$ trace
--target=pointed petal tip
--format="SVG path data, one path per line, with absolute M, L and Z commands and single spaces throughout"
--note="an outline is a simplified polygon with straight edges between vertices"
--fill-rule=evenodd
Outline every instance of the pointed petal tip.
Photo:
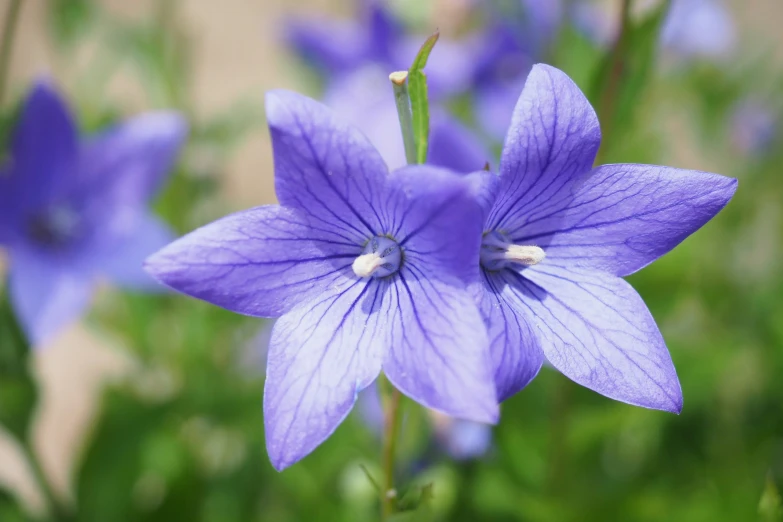
M 290 112 L 293 108 L 292 106 L 295 102 L 299 102 L 308 98 L 295 92 L 283 89 L 275 89 L 265 92 L 265 109 L 267 122 L 270 127 L 276 126 L 286 121 L 290 116 Z
M 38 110 L 53 111 L 64 114 L 67 119 L 72 120 L 71 114 L 66 99 L 58 89 L 52 79 L 47 76 L 39 76 L 33 82 L 27 93 L 24 104 L 28 110 L 33 107 L 37 107 Z
M 59 92 L 56 87 L 55 81 L 48 74 L 41 74 L 36 76 L 32 83 L 30 90 L 30 96 L 40 94 L 59 98 Z
M 165 284 L 166 275 L 171 264 L 169 259 L 166 255 L 167 246 L 147 257 L 143 262 L 143 269 L 146 272 L 157 281 L 163 284 Z
M 267 448 L 268 453 L 271 465 L 278 473 L 283 471 L 295 463 L 283 458 L 282 456 L 273 454 L 271 450 Z
M 188 137 L 190 130 L 188 121 L 182 113 L 172 110 L 163 110 L 144 113 L 129 120 L 125 124 L 130 131 L 130 136 L 145 140 L 154 139 L 165 140 L 173 147 L 180 147 Z

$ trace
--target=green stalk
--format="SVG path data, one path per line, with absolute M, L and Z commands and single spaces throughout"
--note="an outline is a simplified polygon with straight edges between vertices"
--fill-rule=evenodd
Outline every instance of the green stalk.
M 617 98 L 623 78 L 624 57 L 627 44 L 630 25 L 630 17 L 632 0 L 623 0 L 620 16 L 620 31 L 611 51 L 611 60 L 609 70 L 609 80 L 599 100 L 598 115 L 603 126 L 604 143 L 608 143 L 614 126 L 615 108 Z M 601 165 L 606 151 L 605 145 L 600 148 L 595 164 Z
M 413 116 L 411 106 L 411 102 L 407 83 L 408 73 L 405 71 L 399 71 L 391 74 L 389 77 L 393 87 L 395 99 L 403 140 L 407 164 L 417 164 L 417 159 L 416 142 L 413 124 Z
M 43 469 L 41 462 L 29 438 L 21 441 L 22 450 L 31 468 L 35 480 L 44 498 L 49 519 L 55 522 L 67 522 L 69 518 L 65 509 L 59 501 L 50 484 Z
M 11 0 L 8 6 L 2 30 L 2 40 L 0 43 L 0 106 L 2 105 L 5 93 L 6 85 L 9 73 L 15 31 L 18 24 L 19 14 L 21 10 L 21 0 Z
M 383 459 L 384 477 L 382 495 L 382 513 L 381 520 L 386 521 L 395 511 L 395 506 L 397 493 L 394 487 L 394 462 L 396 450 L 397 437 L 399 432 L 401 394 L 397 389 L 392 386 L 391 396 L 385 405 L 385 416 L 383 442 Z

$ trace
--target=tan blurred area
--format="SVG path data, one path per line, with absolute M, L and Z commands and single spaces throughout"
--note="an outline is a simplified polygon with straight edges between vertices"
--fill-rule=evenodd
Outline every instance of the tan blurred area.
M 233 100 L 249 95 L 261 98 L 265 90 L 281 87 L 300 88 L 280 52 L 279 33 L 281 15 L 295 12 L 350 12 L 353 3 L 349 0 L 183 0 L 178 3 L 178 14 L 194 41 L 194 81 L 191 87 L 192 101 L 200 116 L 208 116 L 228 107 Z M 37 421 L 35 442 L 59 492 L 68 496 L 70 470 L 95 410 L 100 388 L 109 379 L 119 377 L 132 364 L 121 349 L 81 325 L 75 325 L 37 355 L 36 368 L 44 386 L 43 404 Z M 11 89 L 19 91 L 37 74 L 49 72 L 68 94 L 72 94 L 78 64 L 63 63 L 46 35 L 46 0 L 25 0 L 23 4 L 19 29 L 12 62 Z M 274 201 L 270 144 L 265 131 L 259 130 L 245 141 L 226 166 L 225 191 L 233 207 L 240 208 Z M 783 18 L 783 2 L 779 0 L 733 0 L 733 8 L 741 24 L 741 39 L 760 51 L 772 51 L 779 63 L 783 63 L 783 43 L 778 22 Z M 38 496 L 27 469 L 12 443 L 6 438 L 0 438 L 0 482 L 10 484 L 31 507 L 38 504 Z M 103 96 L 119 102 L 131 113 L 145 109 L 144 100 L 135 78 L 119 73 Z M 117 15 L 142 18 L 153 9 L 154 0 L 102 0 Z M 686 154 L 686 166 L 709 165 Z M 9 0 L 0 0 L 0 16 L 5 16 Z M 445 9 L 458 0 L 440 0 Z M 88 60 L 90 50 L 86 48 L 84 55 Z

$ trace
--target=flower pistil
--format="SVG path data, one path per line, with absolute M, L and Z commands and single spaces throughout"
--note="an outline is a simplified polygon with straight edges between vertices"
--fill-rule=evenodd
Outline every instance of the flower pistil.
M 376 236 L 371 239 L 364 248 L 362 254 L 353 261 L 352 268 L 357 276 L 362 278 L 375 277 L 385 277 L 396 273 L 399 269 L 402 258 L 400 247 L 395 240 L 385 236 Z
M 531 266 L 540 263 L 545 257 L 545 253 L 543 249 L 534 245 L 517 245 L 510 242 L 507 239 L 501 232 L 493 231 L 484 234 L 480 254 L 480 261 L 482 266 L 488 270 L 500 270 L 504 268 L 509 264 L 516 264 L 526 266 Z

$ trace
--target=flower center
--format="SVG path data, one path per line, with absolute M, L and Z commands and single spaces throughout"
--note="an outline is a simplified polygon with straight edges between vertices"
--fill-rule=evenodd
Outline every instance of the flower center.
M 485 233 L 483 238 L 480 253 L 480 262 L 483 267 L 488 270 L 500 270 L 506 267 L 510 264 L 515 264 L 525 266 L 531 266 L 539 263 L 545 258 L 545 254 L 544 250 L 537 246 L 532 245 L 528 246 L 518 245 L 509 242 L 505 236 L 501 233 L 496 231 Z
M 77 234 L 80 220 L 78 215 L 69 207 L 61 206 L 50 208 L 44 212 L 33 216 L 28 222 L 27 230 L 30 237 L 35 241 L 42 245 L 55 247 L 64 245 L 74 239 Z
M 362 255 L 356 258 L 352 265 L 352 269 L 356 275 L 363 278 L 372 277 L 385 277 L 393 274 L 398 271 L 402 260 L 401 250 L 397 242 L 389 237 L 381 236 L 376 236 L 369 241 L 363 250 Z

